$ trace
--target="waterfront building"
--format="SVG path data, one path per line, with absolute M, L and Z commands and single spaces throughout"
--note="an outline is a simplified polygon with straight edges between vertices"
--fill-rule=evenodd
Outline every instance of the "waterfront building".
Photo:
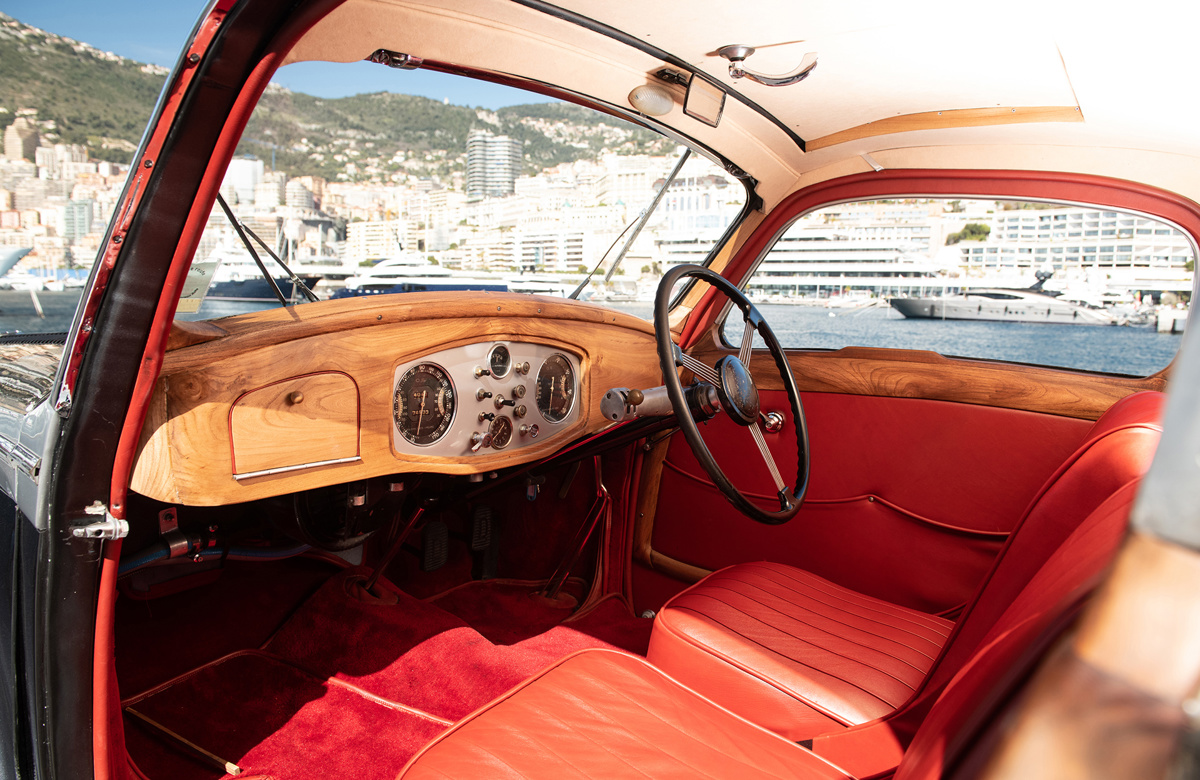
M 467 195 L 469 199 L 479 199 L 487 197 L 500 197 L 514 193 L 514 184 L 523 167 L 523 155 L 520 142 L 505 135 L 496 135 L 484 130 L 471 130 L 467 139 Z
M 404 219 L 397 218 L 385 220 L 354 222 L 347 225 L 343 257 L 347 263 L 358 265 L 364 262 L 397 256 L 404 253 L 402 238 L 405 231 Z
M 69 242 L 73 242 L 89 233 L 95 216 L 96 204 L 94 200 L 88 199 L 81 200 L 70 200 L 59 210 L 59 235 Z
M 39 145 L 39 135 L 36 127 L 26 116 L 18 116 L 14 121 L 4 132 L 4 158 L 11 161 L 26 160 L 32 161 Z
M 255 202 L 255 194 L 256 186 L 262 181 L 264 172 L 264 165 L 263 161 L 249 156 L 235 159 L 230 162 L 223 179 L 221 189 L 222 193 L 231 204 L 235 202 L 245 204 L 251 204 Z M 229 198 L 229 189 L 236 195 L 236 201 Z
M 1194 255 L 1190 238 L 1170 225 L 1129 213 L 1077 207 L 1005 209 L 998 207 L 990 219 L 990 233 L 985 241 L 960 243 L 964 273 L 971 279 L 1031 277 L 1039 270 L 1053 270 L 1056 283 L 1085 283 L 1120 293 L 1139 290 L 1186 292 L 1191 290 L 1192 271 L 1188 270 Z
M 298 179 L 293 179 L 286 184 L 285 189 L 285 195 L 286 205 L 291 208 L 306 210 L 312 210 L 315 206 L 315 200 L 312 191 Z

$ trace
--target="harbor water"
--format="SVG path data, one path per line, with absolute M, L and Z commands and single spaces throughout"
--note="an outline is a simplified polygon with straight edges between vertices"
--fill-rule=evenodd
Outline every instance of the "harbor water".
M 1140 376 L 1151 374 L 1165 367 L 1179 350 L 1182 334 L 1160 333 L 1152 326 L 1125 327 L 913 319 L 906 319 L 887 307 L 875 306 L 859 309 L 760 304 L 759 308 L 784 346 L 829 350 L 850 346 L 868 346 L 936 351 L 942 355 L 985 358 Z M 29 292 L 0 290 L 0 333 L 64 331 L 69 328 L 78 297 L 77 291 L 37 293 L 45 318 L 38 316 Z M 652 303 L 612 303 L 611 307 L 648 319 L 652 318 Z M 727 338 L 735 343 L 741 338 L 742 322 L 735 314 L 726 330 Z

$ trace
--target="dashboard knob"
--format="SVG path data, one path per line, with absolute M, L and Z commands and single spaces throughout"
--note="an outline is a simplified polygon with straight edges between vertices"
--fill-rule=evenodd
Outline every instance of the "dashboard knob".
M 478 388 L 476 395 L 477 400 L 482 401 L 493 396 L 491 392 L 486 390 L 483 388 Z
M 519 418 L 523 418 L 527 413 L 527 409 L 525 405 L 520 405 L 515 407 L 513 413 L 515 417 Z
M 492 443 L 492 435 L 489 433 L 479 433 L 477 432 L 472 435 L 471 440 L 472 443 L 470 449 L 472 452 L 476 452 L 482 448 L 490 447 Z
M 491 376 L 491 372 L 487 369 L 477 365 L 474 369 L 474 376 L 478 378 L 486 376 Z
M 524 385 L 518 385 L 513 388 L 512 394 L 514 398 L 518 399 L 523 398 L 526 394 L 527 390 Z
M 303 402 L 304 396 L 302 392 L 298 391 L 294 391 L 287 395 L 287 402 L 291 405 L 297 405 Z
M 490 421 L 495 419 L 495 414 L 488 412 L 479 412 L 478 418 L 480 422 L 486 421 Z

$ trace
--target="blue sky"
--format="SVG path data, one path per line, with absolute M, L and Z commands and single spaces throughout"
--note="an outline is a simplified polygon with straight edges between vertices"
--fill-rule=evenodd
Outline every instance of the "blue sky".
M 140 61 L 172 67 L 205 4 L 190 0 L 0 0 L 0 11 L 24 23 L 88 43 L 98 48 Z M 451 104 L 495 109 L 504 106 L 524 103 L 547 102 L 548 98 L 514 89 L 426 71 L 398 71 L 367 63 L 346 66 L 315 63 L 303 63 L 282 68 L 274 80 L 292 90 L 329 98 L 382 91 L 420 95 L 438 100 L 448 99 Z

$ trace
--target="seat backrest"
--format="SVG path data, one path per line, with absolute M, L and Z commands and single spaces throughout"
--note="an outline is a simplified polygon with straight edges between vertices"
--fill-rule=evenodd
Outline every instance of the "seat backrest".
M 1165 394 L 1148 391 L 1133 394 L 1116 402 L 1094 425 L 1076 451 L 1053 473 L 1030 504 L 957 622 L 938 661 L 917 695 L 938 691 L 964 666 L 1016 598 L 1087 517 L 1111 497 L 1147 472 L 1162 431 L 1160 420 Z
M 945 770 L 963 755 L 963 750 L 1012 693 L 1044 651 L 1074 617 L 1081 604 L 1102 578 L 1122 542 L 1139 481 L 1135 480 L 1106 498 L 1068 537 L 1033 576 L 983 638 L 978 647 L 947 684 L 918 729 L 895 774 L 895 780 L 931 780 L 942 777 Z

